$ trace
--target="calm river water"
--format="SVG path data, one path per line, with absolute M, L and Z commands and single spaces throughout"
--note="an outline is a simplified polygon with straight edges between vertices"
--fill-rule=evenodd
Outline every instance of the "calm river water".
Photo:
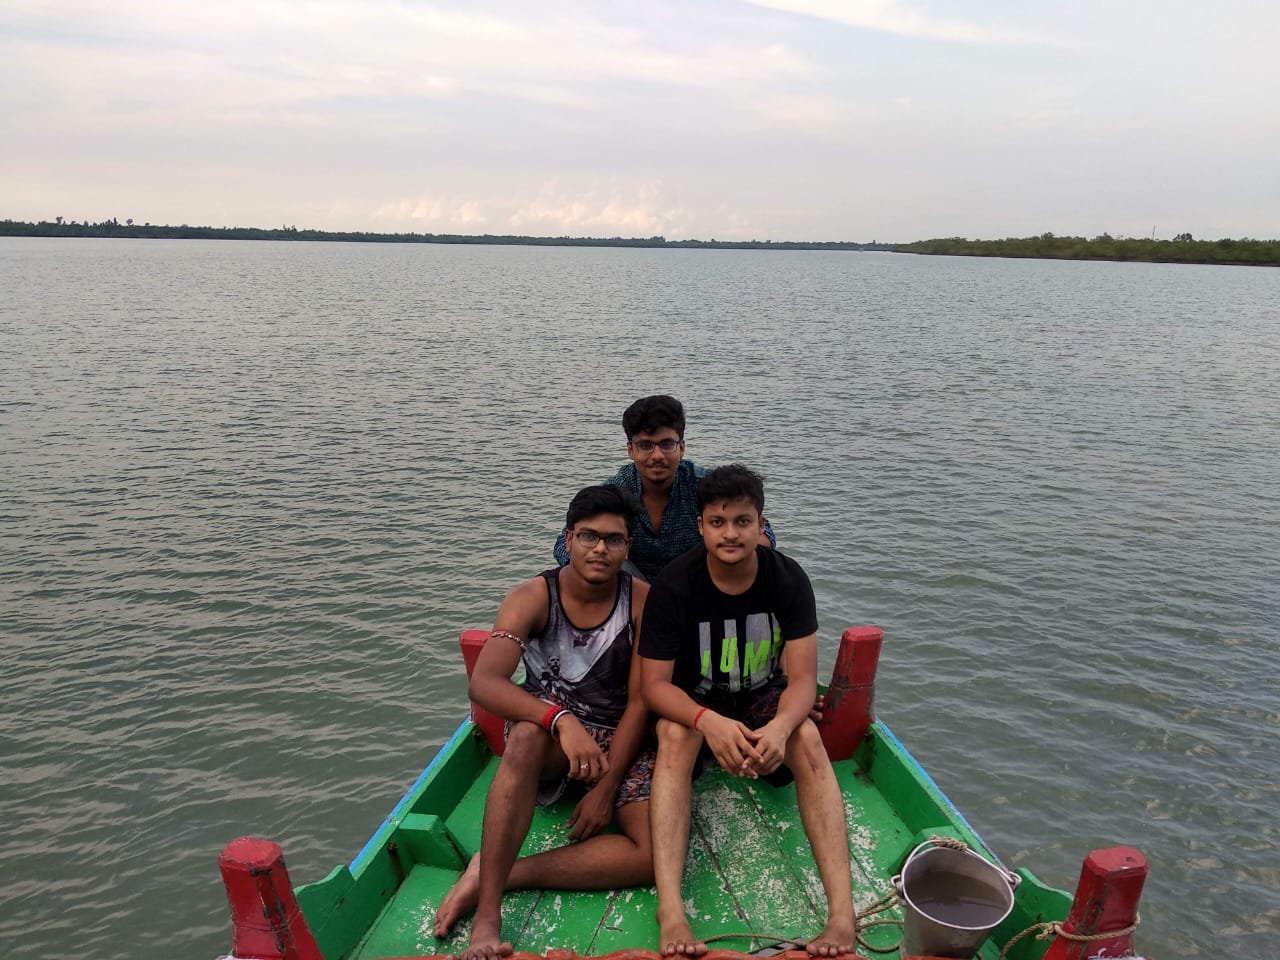
M 230 946 L 215 855 L 227 840 L 249 832 L 281 841 L 297 881 L 312 881 L 353 856 L 453 729 L 467 706 L 456 632 L 488 623 L 505 589 L 546 566 L 571 492 L 611 474 L 625 453 L 619 413 L 637 395 L 673 392 L 689 409 L 688 455 L 699 464 L 741 460 L 763 471 L 779 545 L 805 565 L 816 583 L 826 675 L 844 625 L 875 622 L 886 630 L 877 708 L 1003 859 L 1070 889 L 1090 848 L 1126 842 L 1151 861 L 1138 946 L 1152 957 L 1277 956 L 1280 917 L 1280 271 L 1247 268 L 956 259 L 834 252 L 681 251 L 180 241 L 5 240 L 0 253 L 0 957 L 211 958 Z

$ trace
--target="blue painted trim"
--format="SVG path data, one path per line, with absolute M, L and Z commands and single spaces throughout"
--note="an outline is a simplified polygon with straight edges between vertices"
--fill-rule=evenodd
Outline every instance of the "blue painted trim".
M 469 718 L 463 721 L 404 795 L 368 841 L 351 862 L 350 869 L 355 874 L 358 867 L 380 844 L 382 835 L 408 805 L 425 782 L 430 779 L 436 769 L 452 752 L 457 742 L 469 733 L 473 725 Z
M 976 838 L 991 857 L 995 860 L 995 854 L 991 851 L 989 846 L 967 820 L 954 803 L 920 764 L 913 755 L 901 742 L 886 724 L 878 720 L 876 722 L 881 728 L 886 739 L 902 753 L 910 762 L 917 772 L 920 778 L 940 796 L 956 819 L 962 824 L 964 828 Z

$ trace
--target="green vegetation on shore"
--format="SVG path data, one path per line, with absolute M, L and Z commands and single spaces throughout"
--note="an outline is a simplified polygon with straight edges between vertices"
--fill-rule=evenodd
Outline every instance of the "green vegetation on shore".
M 896 251 L 921 254 L 986 257 L 1191 263 L 1247 265 L 1280 265 L 1280 242 L 1248 239 L 1195 240 L 1189 233 L 1180 234 L 1171 240 L 1118 238 L 1105 234 L 1089 239 L 1081 237 L 1062 237 L 1047 232 L 1037 237 L 996 240 L 970 240 L 962 238 L 949 238 L 920 241 L 895 246 Z
M 1106 233 L 1093 238 L 1056 236 L 1049 232 L 1036 237 L 995 240 L 973 240 L 957 237 L 926 240 L 903 244 L 803 241 L 668 240 L 661 236 L 638 238 L 550 237 L 414 233 L 334 232 L 283 226 L 276 229 L 143 224 L 113 219 L 95 223 L 59 219 L 34 223 L 10 220 L 0 221 L 0 236 L 51 237 L 104 237 L 158 239 L 203 239 L 410 243 L 666 248 L 880 251 L 934 255 L 1016 258 L 1126 261 L 1280 266 L 1280 241 L 1245 239 L 1196 240 L 1187 232 L 1168 240 L 1112 237 Z
M 338 232 L 304 229 L 288 226 L 272 229 L 233 227 L 138 225 L 131 220 L 122 223 L 114 219 L 95 223 L 58 220 L 35 223 L 6 220 L 0 222 L 0 236 L 71 237 L 105 237 L 159 239 L 208 239 L 455 244 L 482 244 L 554 246 L 808 250 L 892 250 L 893 245 L 874 243 L 825 242 L 690 240 L 668 240 L 660 236 L 645 238 L 538 237 L 515 235 L 479 235 L 412 233 Z

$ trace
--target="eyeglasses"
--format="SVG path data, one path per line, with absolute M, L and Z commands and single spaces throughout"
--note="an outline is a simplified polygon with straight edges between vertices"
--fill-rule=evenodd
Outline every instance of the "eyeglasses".
M 630 441 L 631 445 L 638 451 L 643 454 L 650 454 L 656 446 L 663 454 L 669 454 L 674 452 L 680 444 L 680 440 L 668 438 L 657 442 L 651 440 L 645 439 Z
M 625 536 L 617 533 L 604 535 L 589 528 L 578 528 L 573 531 L 573 537 L 580 542 L 587 549 L 593 549 L 602 539 L 608 550 L 619 550 L 626 546 L 630 539 Z

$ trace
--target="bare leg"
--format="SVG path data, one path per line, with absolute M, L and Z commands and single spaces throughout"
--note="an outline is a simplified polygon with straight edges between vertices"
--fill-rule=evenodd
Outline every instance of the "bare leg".
M 665 719 L 659 719 L 657 726 L 659 745 L 653 778 L 650 805 L 654 875 L 658 898 L 657 919 L 660 929 L 659 950 L 663 956 L 702 956 L 708 948 L 694 936 L 685 911 L 682 896 L 682 880 L 688 849 L 692 802 L 692 770 L 704 738 L 700 733 Z
M 501 900 L 510 871 L 528 831 L 535 803 L 538 781 L 552 744 L 551 736 L 534 723 L 520 722 L 512 725 L 508 737 L 507 748 L 489 790 L 486 802 L 481 845 L 476 872 L 476 909 L 470 944 L 461 956 L 463 960 L 485 960 L 510 954 L 513 946 L 501 939 Z M 442 919 L 437 915 L 437 928 Z
M 505 890 L 535 887 L 563 889 L 606 889 L 652 883 L 653 871 L 648 802 L 626 804 L 615 812 L 615 819 L 623 834 L 599 834 L 584 841 L 516 860 L 507 877 Z M 480 864 L 477 853 L 441 903 L 433 929 L 435 937 L 445 937 L 456 923 L 478 904 Z
M 815 725 L 806 718 L 787 741 L 785 761 L 795 777 L 799 810 L 827 898 L 828 912 L 826 928 L 807 946 L 809 954 L 819 957 L 831 957 L 854 952 L 855 935 L 847 829 L 842 793 Z

